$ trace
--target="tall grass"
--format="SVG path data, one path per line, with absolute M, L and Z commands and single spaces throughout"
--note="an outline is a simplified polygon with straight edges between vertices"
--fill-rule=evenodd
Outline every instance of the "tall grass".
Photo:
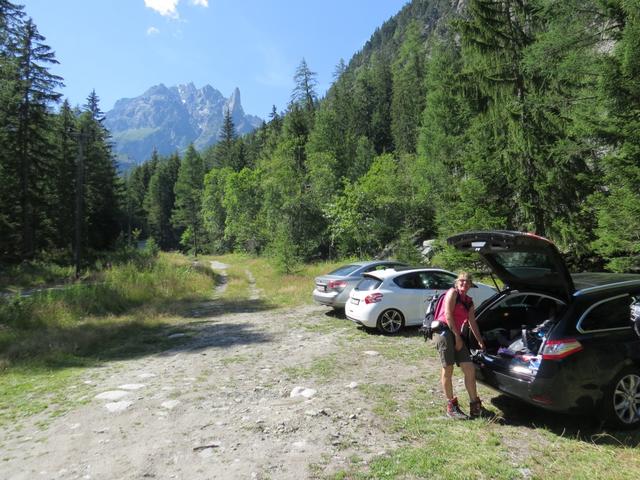
M 31 288 L 44 286 L 56 283 L 70 283 L 74 277 L 75 272 L 73 266 L 63 266 L 53 263 L 36 261 L 28 263 L 23 263 L 16 265 L 0 265 L 0 291 L 14 292 L 26 288 Z
M 17 360 L 42 358 L 54 352 L 63 354 L 87 352 L 125 330 L 130 331 L 134 324 L 143 328 L 155 323 L 154 317 L 179 314 L 185 303 L 210 297 L 213 286 L 210 277 L 194 268 L 185 258 L 179 256 L 161 255 L 158 259 L 141 262 L 130 262 L 116 266 L 103 272 L 101 282 L 94 284 L 76 284 L 60 289 L 38 292 L 28 297 L 16 296 L 0 300 L 0 367 L 6 368 Z
M 346 262 L 344 261 L 327 261 L 304 265 L 300 265 L 299 269 L 293 274 L 283 274 L 279 272 L 277 266 L 267 258 L 236 254 L 207 258 L 229 265 L 228 274 L 228 284 L 225 296 L 233 297 L 246 296 L 249 286 L 246 273 L 247 269 L 252 274 L 256 281 L 256 286 L 260 291 L 261 297 L 265 302 L 274 307 L 287 307 L 307 304 L 312 302 L 311 294 L 315 284 L 313 279 L 319 275 L 325 274 Z
M 0 298 L 0 412 L 0 424 L 45 410 L 52 415 L 62 412 L 83 401 L 80 391 L 75 397 L 65 394 L 67 386 L 88 367 L 110 359 L 129 358 L 162 350 L 174 345 L 176 340 L 169 340 L 167 335 L 181 320 L 193 303 L 211 298 L 214 286 L 211 272 L 193 266 L 189 260 L 179 255 L 162 254 L 158 257 L 134 255 L 130 261 L 119 263 L 93 277 L 100 282 L 91 284 L 74 284 L 64 288 L 37 292 L 27 297 Z

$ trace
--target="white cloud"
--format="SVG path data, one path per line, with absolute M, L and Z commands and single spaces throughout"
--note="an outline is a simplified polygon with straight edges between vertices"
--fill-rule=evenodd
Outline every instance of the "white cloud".
M 157 28 L 153 26 L 152 26 L 148 28 L 146 33 L 147 33 L 148 36 L 156 35 L 160 33 L 160 30 Z
M 157 11 L 160 15 L 175 18 L 179 17 L 177 10 L 177 6 L 180 0 L 144 0 L 145 6 L 153 10 Z M 203 0 L 196 0 L 199 1 Z
M 191 0 L 191 4 L 193 5 L 205 7 L 208 7 L 208 0 Z

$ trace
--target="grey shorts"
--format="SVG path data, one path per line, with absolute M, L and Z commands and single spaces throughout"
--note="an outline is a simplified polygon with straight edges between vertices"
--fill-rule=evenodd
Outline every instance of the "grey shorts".
M 459 351 L 455 351 L 455 338 L 453 334 L 449 329 L 441 334 L 438 334 L 436 340 L 436 348 L 439 353 L 440 359 L 443 367 L 449 366 L 455 364 L 459 366 L 460 363 L 471 362 L 470 352 L 465 344 Z

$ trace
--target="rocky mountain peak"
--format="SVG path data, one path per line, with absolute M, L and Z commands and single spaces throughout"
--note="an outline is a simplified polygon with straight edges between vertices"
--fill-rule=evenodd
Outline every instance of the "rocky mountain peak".
M 224 112 L 227 108 L 231 111 L 237 133 L 241 135 L 252 131 L 263 123 L 260 118 L 245 114 L 241 104 L 240 90 L 236 87 L 228 100 L 219 91 L 208 84 L 199 89 L 191 82 L 171 87 L 160 84 L 153 86 L 138 97 L 118 100 L 112 110 L 106 113 L 105 124 L 112 134 L 115 144 L 114 149 L 118 156 L 118 160 L 125 170 L 127 164 L 141 164 L 149 158 L 155 147 L 160 155 L 168 155 L 177 151 L 182 153 L 192 142 L 197 149 L 203 149 L 217 142 L 224 117 Z
M 230 111 L 232 119 L 236 125 L 245 117 L 245 114 L 241 104 L 240 90 L 236 87 L 228 100 L 225 105 L 223 111 L 223 115 L 227 110 Z

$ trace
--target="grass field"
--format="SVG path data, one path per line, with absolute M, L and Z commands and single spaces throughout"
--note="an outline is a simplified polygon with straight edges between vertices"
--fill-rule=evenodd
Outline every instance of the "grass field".
M 267 308 L 292 307 L 310 302 L 314 277 L 343 263 L 321 263 L 304 266 L 294 275 L 280 275 L 267 260 L 234 254 L 200 258 L 199 267 L 183 256 L 162 254 L 156 262 L 119 264 L 102 272 L 99 283 L 37 293 L 27 298 L 11 297 L 0 300 L 0 424 L 45 411 L 53 418 L 87 401 L 81 387 L 68 391 L 87 367 L 161 351 L 169 347 L 167 336 L 193 317 L 191 311 L 200 303 L 210 300 L 221 277 L 209 269 L 207 263 L 214 260 L 227 264 L 227 287 L 220 300 L 227 305 L 245 304 L 251 295 L 251 277 Z M 444 419 L 437 369 L 424 370 L 425 354 L 435 365 L 435 354 L 415 333 L 393 338 L 364 332 L 336 316 L 325 316 L 321 321 L 301 323 L 302 328 L 319 335 L 338 333 L 341 351 L 320 357 L 306 366 L 292 366 L 282 374 L 295 378 L 309 379 L 322 384 L 337 376 L 354 348 L 373 348 L 395 365 L 417 366 L 421 373 L 416 379 L 400 388 L 381 375 L 379 382 L 361 386 L 386 432 L 400 439 L 401 446 L 364 463 L 354 455 L 345 468 L 329 477 L 335 479 L 556 479 L 640 479 L 640 433 L 603 430 L 593 419 L 551 414 L 496 394 L 483 386 L 479 392 L 496 417 L 463 422 Z M 249 362 L 250 356 L 228 357 L 228 365 Z
M 187 318 L 192 305 L 211 298 L 214 276 L 213 271 L 195 269 L 188 259 L 180 255 L 163 254 L 158 259 L 124 263 L 102 271 L 97 282 L 72 284 L 64 288 L 38 291 L 26 297 L 14 296 L 0 298 L 0 413 L 0 423 L 45 410 L 64 411 L 83 399 L 80 392 L 65 392 L 66 386 L 87 367 L 122 358 L 128 358 L 160 351 L 176 343 L 166 339 L 173 329 Z M 23 276 L 19 283 L 26 284 Z

